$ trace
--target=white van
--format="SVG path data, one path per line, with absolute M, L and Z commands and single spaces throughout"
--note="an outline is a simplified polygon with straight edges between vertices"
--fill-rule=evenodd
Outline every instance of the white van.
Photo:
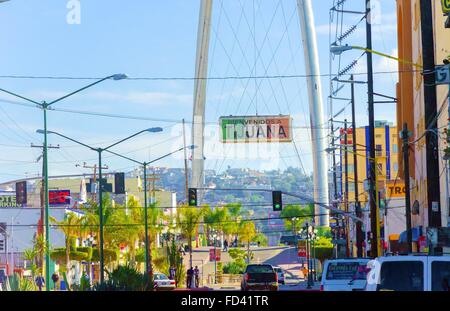
M 320 289 L 323 291 L 361 291 L 365 289 L 367 278 L 367 265 L 370 259 L 362 258 L 355 258 L 353 259 L 341 259 L 327 260 L 324 265 L 322 276 Z
M 450 281 L 450 256 L 406 255 L 408 256 L 377 257 L 372 265 L 373 267 L 370 277 L 373 275 L 374 279 L 368 281 L 366 291 L 450 291 L 449 283 Z

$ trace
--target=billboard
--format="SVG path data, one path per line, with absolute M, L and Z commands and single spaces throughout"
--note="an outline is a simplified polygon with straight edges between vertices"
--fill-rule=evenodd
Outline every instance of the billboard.
M 70 190 L 49 190 L 49 204 L 52 205 L 70 205 Z
M 221 117 L 219 120 L 221 131 L 221 143 L 265 143 L 288 142 L 292 142 L 292 130 L 291 126 L 292 120 L 290 116 L 278 115 L 280 116 L 235 116 Z
M 0 195 L 0 208 L 15 208 L 22 207 L 22 205 L 17 203 L 15 194 L 13 195 Z

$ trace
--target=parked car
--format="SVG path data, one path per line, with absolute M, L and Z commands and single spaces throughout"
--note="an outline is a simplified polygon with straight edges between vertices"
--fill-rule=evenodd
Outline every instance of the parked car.
M 259 290 L 278 291 L 278 274 L 271 265 L 265 264 L 249 264 L 246 268 L 241 283 L 241 291 Z
M 274 266 L 274 269 L 278 276 L 278 283 L 284 285 L 285 283 L 285 276 L 284 272 L 281 267 L 276 266 L 275 268 Z
M 165 274 L 161 273 L 155 273 L 154 276 L 154 286 L 156 290 L 170 290 L 175 289 L 175 280 L 170 280 Z
M 366 287 L 366 291 L 450 291 L 450 256 L 435 256 L 413 255 L 399 256 L 380 257 L 376 258 L 373 265 L 374 271 L 379 270 L 379 273 L 374 273 L 375 279 L 369 281 Z
M 360 291 L 364 290 L 367 282 L 367 265 L 370 259 L 360 258 L 353 259 L 341 259 L 327 260 L 324 264 L 321 281 L 321 285 L 320 289 L 323 291 Z

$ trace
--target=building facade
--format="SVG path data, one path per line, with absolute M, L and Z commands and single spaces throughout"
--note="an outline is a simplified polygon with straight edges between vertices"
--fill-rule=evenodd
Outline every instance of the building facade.
M 412 133 L 410 153 L 411 203 L 419 207 L 417 212 L 413 212 L 412 221 L 412 227 L 422 228 L 422 235 L 426 234 L 425 229 L 429 227 L 447 227 L 449 223 L 448 171 L 444 158 L 444 150 L 447 146 L 444 133 L 448 120 L 448 85 L 434 86 L 434 65 L 440 65 L 450 54 L 450 29 L 445 28 L 446 17 L 442 13 L 440 1 L 422 0 L 397 0 L 399 58 L 423 66 L 423 71 L 418 67 L 406 62 L 399 62 L 399 82 L 397 88 L 397 126 L 407 123 L 409 129 Z M 403 163 L 400 152 L 398 161 L 401 168 Z M 433 132 L 428 129 L 435 127 L 438 130 Z M 403 177 L 402 168 L 399 175 Z
M 351 128 L 347 133 L 347 142 L 348 146 L 347 161 L 346 165 L 344 149 L 340 154 L 340 164 L 342 172 L 342 182 L 345 183 L 346 177 L 346 169 L 348 172 L 348 200 L 351 205 L 356 201 L 356 191 L 358 194 L 358 201 L 365 205 L 368 201 L 367 182 L 369 174 L 369 155 L 370 151 L 369 136 L 369 126 L 356 128 L 356 160 L 358 180 L 355 180 L 355 166 L 353 149 L 352 144 L 353 142 Z M 399 179 L 399 170 L 398 157 L 399 151 L 397 127 L 385 121 L 375 121 L 375 141 L 377 169 L 377 178 L 380 188 L 387 181 Z M 345 144 L 345 139 L 341 132 L 341 146 Z M 345 196 L 345 186 L 342 186 L 342 192 L 344 198 Z

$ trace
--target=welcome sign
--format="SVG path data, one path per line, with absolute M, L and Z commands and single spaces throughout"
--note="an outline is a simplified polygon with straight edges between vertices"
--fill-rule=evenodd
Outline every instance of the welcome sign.
M 286 116 L 281 115 L 277 116 L 237 116 L 221 117 L 219 120 L 221 131 L 221 143 L 265 143 L 288 142 L 292 142 L 291 116 Z

